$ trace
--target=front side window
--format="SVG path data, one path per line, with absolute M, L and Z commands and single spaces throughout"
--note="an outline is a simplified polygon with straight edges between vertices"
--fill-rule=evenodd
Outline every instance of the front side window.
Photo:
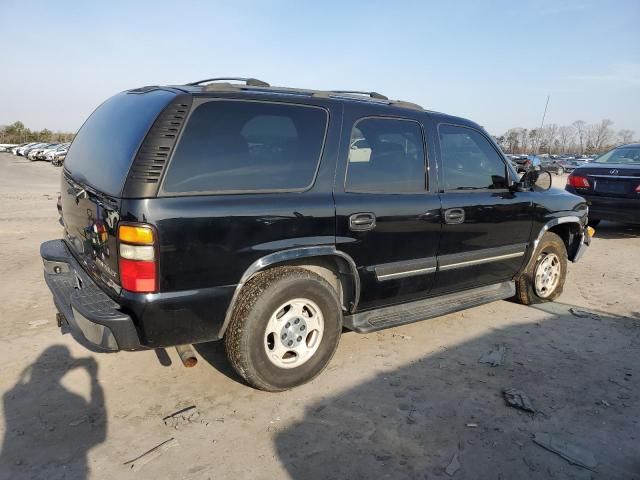
M 310 187 L 314 179 L 323 145 L 328 116 L 322 108 L 286 104 L 236 101 L 212 101 L 200 105 L 192 114 L 169 166 L 163 185 L 164 192 L 171 193 L 301 190 Z
M 413 121 L 383 118 L 367 118 L 357 122 L 352 130 L 349 147 L 347 174 L 345 185 L 346 191 L 353 192 L 382 193 L 419 193 L 425 191 L 425 159 L 421 128 L 419 124 Z
M 503 161 L 491 144 L 482 134 L 470 128 L 442 124 L 439 128 L 439 137 L 445 190 L 503 189 L 508 187 L 507 182 L 506 167 Z

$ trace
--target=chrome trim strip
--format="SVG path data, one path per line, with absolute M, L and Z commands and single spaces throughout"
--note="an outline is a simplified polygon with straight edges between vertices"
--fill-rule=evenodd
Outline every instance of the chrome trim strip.
M 378 274 L 376 271 L 376 277 L 378 281 L 382 281 L 395 279 L 423 274 L 432 273 L 436 271 L 438 267 L 427 267 L 423 268 L 393 273 L 385 274 Z
M 303 247 L 275 252 L 260 258 L 252 263 L 245 271 L 235 289 L 229 305 L 227 308 L 224 322 L 221 328 L 221 332 L 223 335 L 230 321 L 237 298 L 242 288 L 249 279 L 263 269 L 274 264 L 290 260 L 322 256 L 337 256 L 345 260 L 348 264 L 351 271 L 354 285 L 354 299 L 350 308 L 351 313 L 355 311 L 359 302 L 360 294 L 360 279 L 355 262 L 349 255 L 337 249 L 331 245 L 321 246 Z
M 602 178 L 623 179 L 631 179 L 640 180 L 640 176 L 632 176 L 612 175 L 600 175 L 590 174 L 586 173 L 585 175 L 591 177 L 598 178 Z
M 472 260 L 451 264 L 443 265 L 439 267 L 439 271 L 444 271 L 452 269 L 460 268 L 477 265 L 519 257 L 524 255 L 526 251 L 522 251 L 513 253 L 490 257 Z

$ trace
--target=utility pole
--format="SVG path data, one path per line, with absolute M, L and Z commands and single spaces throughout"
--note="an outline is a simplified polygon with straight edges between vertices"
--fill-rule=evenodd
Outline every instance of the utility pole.
M 540 142 L 540 138 L 542 133 L 542 129 L 544 124 L 545 119 L 550 98 L 549 94 L 547 97 L 543 115 L 539 131 L 538 132 L 536 145 L 534 154 L 537 155 L 538 153 Z

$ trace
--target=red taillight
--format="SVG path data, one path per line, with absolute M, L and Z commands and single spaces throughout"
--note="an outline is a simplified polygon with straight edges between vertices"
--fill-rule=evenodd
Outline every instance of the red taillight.
M 638 184 L 635 189 L 635 192 L 640 193 L 640 184 Z
M 572 174 L 568 176 L 567 181 L 567 185 L 572 186 L 576 188 L 590 188 L 590 184 L 588 178 L 583 176 Z
M 121 286 L 126 290 L 138 293 L 151 293 L 158 291 L 157 266 L 157 259 L 155 249 L 155 236 L 152 228 L 145 225 L 121 225 L 118 232 L 119 244 L 119 265 Z
M 139 261 L 120 258 L 119 264 L 121 285 L 125 289 L 133 292 L 142 293 L 151 293 L 157 291 L 157 277 L 156 272 L 157 270 L 155 261 Z

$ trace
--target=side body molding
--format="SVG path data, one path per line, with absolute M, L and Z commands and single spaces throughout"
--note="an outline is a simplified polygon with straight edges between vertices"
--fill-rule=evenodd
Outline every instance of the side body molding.
M 360 294 L 360 280 L 356 265 L 353 259 L 347 254 L 335 248 L 334 246 L 327 245 L 325 246 L 316 246 L 295 248 L 272 253 L 260 258 L 252 263 L 245 271 L 236 287 L 229 305 L 226 311 L 224 322 L 220 332 L 221 339 L 231 319 L 234 307 L 240 292 L 248 280 L 263 269 L 276 264 L 304 258 L 321 257 L 331 256 L 338 257 L 346 261 L 349 266 L 353 280 L 354 296 L 350 311 L 352 314 L 358 306 Z

